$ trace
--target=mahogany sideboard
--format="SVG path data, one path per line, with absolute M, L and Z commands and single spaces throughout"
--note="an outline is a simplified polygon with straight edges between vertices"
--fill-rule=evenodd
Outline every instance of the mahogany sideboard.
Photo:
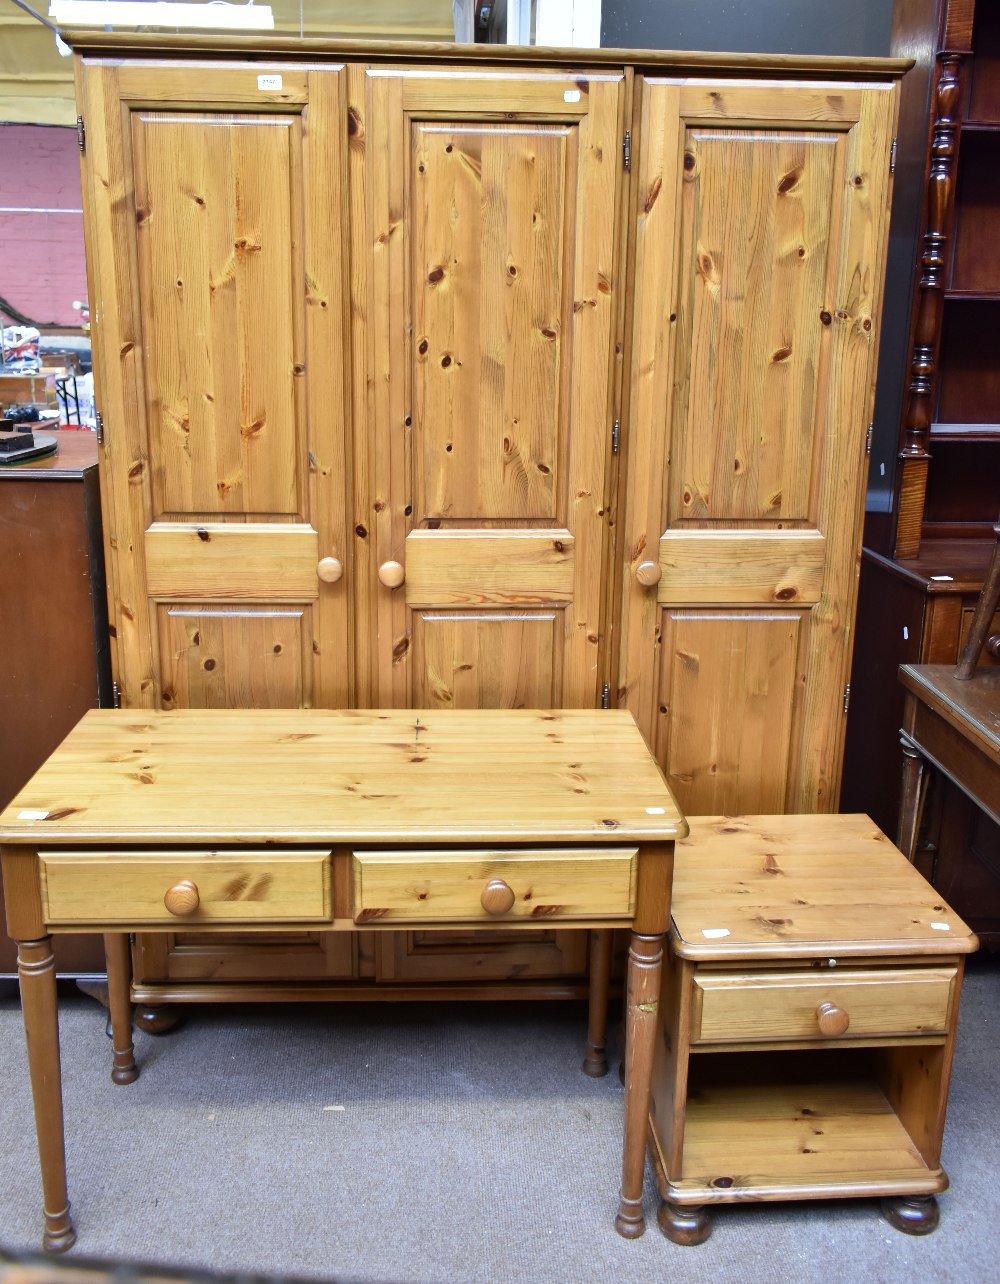
M 106 932 L 115 1083 L 129 1083 L 138 1073 L 132 1052 L 128 931 L 171 931 L 180 921 L 208 934 L 236 926 L 257 933 L 280 928 L 307 928 L 350 940 L 360 927 L 381 932 L 393 926 L 487 928 L 497 923 L 530 936 L 552 921 L 578 928 L 630 928 L 623 1177 L 617 1228 L 626 1238 L 641 1235 L 645 1138 L 664 935 L 668 925 L 674 839 L 687 835 L 687 825 L 630 714 L 625 711 L 97 711 L 89 712 L 0 818 L 0 850 L 6 882 L 8 927 L 19 948 L 19 971 L 43 1179 L 46 1248 L 63 1252 L 75 1239 L 67 1198 L 52 936 L 86 930 Z
M 2 614 L 2 663 L 0 667 L 0 808 L 5 807 L 88 709 L 113 702 L 96 436 L 90 431 L 58 430 L 46 434 L 58 440 L 57 454 L 0 468 L 0 610 Z M 98 936 L 79 936 L 59 942 L 56 959 L 60 974 L 91 976 L 104 972 L 104 954 Z M 16 975 L 16 950 L 0 930 L 0 975 Z

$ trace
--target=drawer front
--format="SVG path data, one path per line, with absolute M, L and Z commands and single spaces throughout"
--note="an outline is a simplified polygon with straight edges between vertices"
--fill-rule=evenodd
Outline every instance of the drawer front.
M 507 850 L 366 851 L 353 853 L 353 909 L 355 923 L 395 923 L 530 921 L 597 919 L 631 919 L 634 909 L 637 848 Z
M 821 977 L 800 972 L 694 976 L 693 1043 L 805 1039 L 849 1039 L 894 1035 L 945 1034 L 957 969 L 944 967 L 862 972 Z
M 271 923 L 285 921 L 312 922 L 330 920 L 330 854 L 322 851 L 249 851 L 237 853 L 146 851 L 142 853 L 46 853 L 40 856 L 42 891 L 48 925 L 139 924 Z

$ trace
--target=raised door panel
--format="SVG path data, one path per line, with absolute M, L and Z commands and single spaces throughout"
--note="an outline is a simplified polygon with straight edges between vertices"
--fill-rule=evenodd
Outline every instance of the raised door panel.
M 102 465 L 119 682 L 127 704 L 144 706 L 341 705 L 352 699 L 350 622 L 348 356 L 345 351 L 346 95 L 342 70 L 235 66 L 117 67 L 87 60 L 81 69 L 81 92 L 88 123 L 88 150 L 84 167 L 95 325 L 95 367 L 106 432 Z M 336 559 L 341 572 L 319 577 L 320 559 Z
M 656 748 L 681 807 L 690 812 L 829 810 L 836 807 L 862 510 L 865 439 L 873 388 L 895 92 L 890 84 L 706 81 L 647 80 L 641 87 L 641 123 L 620 694 Z
M 549 930 L 528 934 L 495 929 L 470 931 L 452 930 L 377 932 L 375 938 L 376 978 L 383 982 L 515 982 L 531 980 L 574 978 L 583 983 L 587 972 L 588 938 L 586 932 Z
M 376 622 L 370 666 L 373 702 L 382 706 L 509 707 L 592 706 L 599 700 L 609 509 L 607 500 L 618 289 L 618 214 L 621 198 L 624 76 L 526 72 L 352 69 L 352 184 L 367 197 L 366 219 L 355 226 L 356 369 L 370 369 L 369 399 L 357 411 L 369 422 L 366 512 L 355 533 L 369 561 L 371 615 Z

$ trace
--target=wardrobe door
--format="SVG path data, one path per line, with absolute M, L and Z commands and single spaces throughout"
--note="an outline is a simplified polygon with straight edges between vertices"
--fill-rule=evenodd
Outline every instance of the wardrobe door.
M 655 750 L 682 808 L 691 814 L 832 810 L 837 802 L 863 504 L 866 438 L 872 400 L 896 97 L 892 84 L 664 79 L 642 84 L 628 454 L 627 513 L 620 698 L 632 709 Z
M 368 372 L 367 397 L 356 402 L 356 421 L 368 424 L 369 453 L 356 536 L 374 628 L 368 663 L 373 704 L 421 708 L 593 706 L 600 702 L 604 595 L 608 557 L 608 465 L 611 448 L 612 386 L 618 306 L 618 216 L 622 186 L 623 72 L 583 74 L 526 70 L 351 68 L 351 190 L 365 193 L 365 218 L 355 224 L 355 369 Z
M 352 702 L 348 518 L 349 396 L 346 380 L 346 81 L 340 69 L 228 63 L 156 63 L 83 60 L 79 86 L 86 131 L 85 180 L 90 277 L 95 319 L 95 365 L 105 432 L 102 475 L 118 679 L 126 705 L 154 707 L 335 706 Z

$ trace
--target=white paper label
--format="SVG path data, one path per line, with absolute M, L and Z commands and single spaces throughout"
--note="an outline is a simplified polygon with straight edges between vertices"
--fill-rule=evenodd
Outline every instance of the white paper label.
M 564 102 L 579 102 L 581 98 L 581 91 L 577 89 L 564 91 Z
M 262 74 L 257 76 L 258 91 L 270 91 L 282 89 L 282 76 L 277 74 Z
M 25 809 L 19 812 L 17 818 L 20 820 L 43 820 L 47 818 L 49 814 L 48 810 Z
M 645 809 L 647 814 L 652 815 L 664 815 L 666 809 L 663 807 L 648 807 Z
M 902 634 L 904 641 L 908 640 L 908 626 L 903 626 Z
M 930 925 L 932 929 L 942 931 L 950 931 L 950 924 L 943 922 L 932 921 Z
M 880 476 L 885 476 L 885 466 L 884 462 L 880 464 Z
M 714 928 L 712 929 L 702 929 L 702 935 L 707 939 L 717 939 L 725 937 L 730 934 L 730 930 L 725 928 Z
M 952 581 L 953 577 L 949 575 L 935 575 L 928 578 L 933 581 Z

